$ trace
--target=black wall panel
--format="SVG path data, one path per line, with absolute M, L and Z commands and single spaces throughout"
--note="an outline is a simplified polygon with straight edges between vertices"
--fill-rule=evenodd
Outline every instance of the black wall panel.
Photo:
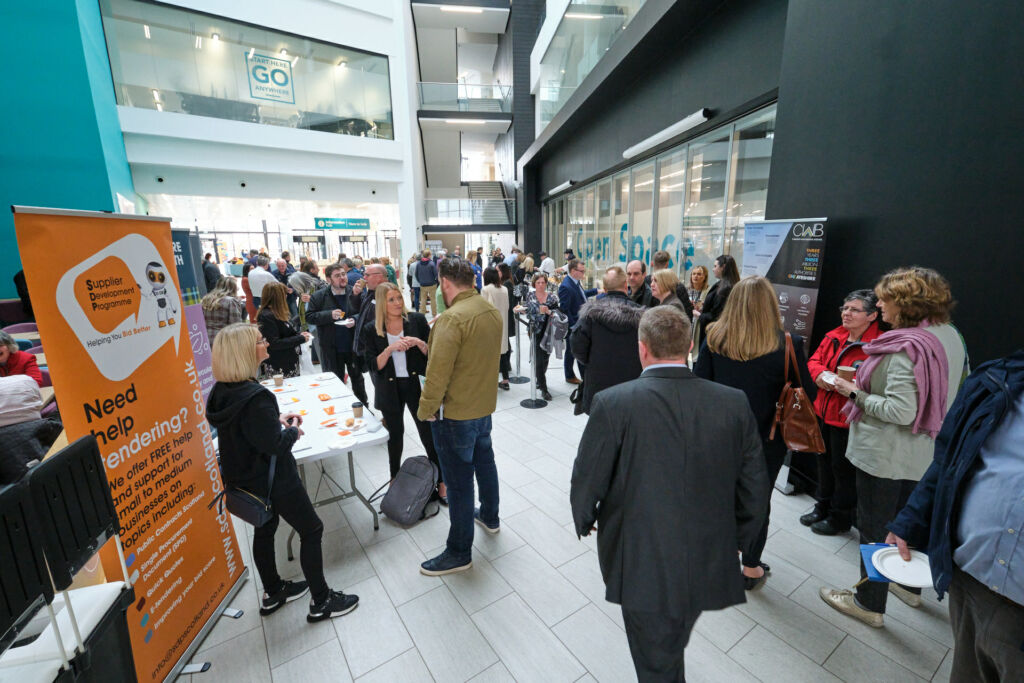
M 779 94 L 778 115 L 766 214 L 771 218 L 828 216 L 831 221 L 814 342 L 838 322 L 835 310 L 847 290 L 872 286 L 881 274 L 896 266 L 916 264 L 936 268 L 950 280 L 958 306 L 953 315 L 975 364 L 1024 346 L 1024 308 L 1020 301 L 1024 247 L 1018 217 L 1024 166 L 1024 33 L 1024 4 L 1006 2 L 966 3 L 949 0 L 922 0 L 901 2 L 790 0 Z

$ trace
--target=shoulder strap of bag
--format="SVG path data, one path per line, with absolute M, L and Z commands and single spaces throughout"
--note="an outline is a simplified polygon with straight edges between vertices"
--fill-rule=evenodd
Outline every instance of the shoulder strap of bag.
M 270 461 L 268 477 L 267 500 L 268 504 L 272 497 L 272 488 L 275 475 L 277 458 L 277 455 L 272 455 Z
M 793 377 L 793 386 L 798 387 L 802 386 L 795 350 L 791 335 L 788 331 L 786 334 L 787 354 L 787 368 L 789 367 L 789 362 L 792 361 Z M 790 376 L 787 369 L 786 380 L 790 382 Z
M 795 369 L 796 363 L 791 334 L 785 331 L 785 337 L 786 347 L 784 355 L 784 381 L 780 396 L 776 403 L 776 410 L 769 436 L 769 440 L 774 440 L 777 428 L 783 420 L 784 403 L 789 389 L 791 385 L 790 376 L 790 356 L 793 355 L 793 364 Z
M 789 371 L 790 354 L 793 353 L 792 338 L 790 332 L 785 332 L 785 345 L 786 347 L 784 357 L 784 382 L 788 382 L 790 378 Z

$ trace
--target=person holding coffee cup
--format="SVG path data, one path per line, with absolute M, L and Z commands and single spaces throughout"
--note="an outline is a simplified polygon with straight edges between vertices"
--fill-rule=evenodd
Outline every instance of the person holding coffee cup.
M 808 368 L 819 390 L 814 405 L 821 424 L 823 438 L 828 452 L 818 456 L 816 503 L 812 510 L 800 517 L 801 523 L 810 527 L 813 532 L 824 535 L 833 535 L 850 530 L 856 506 L 856 470 L 845 457 L 849 431 L 849 426 L 840 410 L 847 400 L 836 392 L 835 380 L 837 376 L 850 381 L 854 379 L 855 369 L 867 356 L 862 347 L 880 335 L 877 298 L 872 290 L 860 289 L 849 293 L 840 308 L 841 325 L 828 332 L 815 352 L 808 360 Z
M 277 282 L 264 285 L 257 320 L 259 329 L 268 342 L 269 358 L 264 364 L 265 372 L 271 376 L 278 374 L 288 377 L 298 376 L 299 372 L 299 354 L 301 345 L 310 340 L 310 332 L 299 332 L 291 325 L 287 299 L 287 287 Z

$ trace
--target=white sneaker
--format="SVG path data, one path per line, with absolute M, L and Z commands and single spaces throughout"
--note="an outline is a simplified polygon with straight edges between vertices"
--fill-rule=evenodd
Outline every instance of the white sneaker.
M 883 614 L 867 610 L 856 604 L 853 591 L 847 590 L 836 590 L 823 587 L 819 589 L 819 595 L 823 601 L 831 607 L 860 621 L 874 628 L 880 628 L 884 626 Z
M 922 601 L 920 594 L 913 593 L 895 583 L 889 582 L 888 591 L 898 598 L 907 605 L 913 608 L 921 607 Z

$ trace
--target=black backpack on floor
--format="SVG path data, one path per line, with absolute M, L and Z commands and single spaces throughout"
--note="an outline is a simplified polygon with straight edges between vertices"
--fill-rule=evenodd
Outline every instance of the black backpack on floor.
M 424 454 L 406 459 L 383 497 L 381 504 L 381 512 L 396 523 L 409 527 L 428 517 L 425 510 L 438 484 L 438 472 L 436 467 Z M 439 514 L 440 504 L 429 517 Z

